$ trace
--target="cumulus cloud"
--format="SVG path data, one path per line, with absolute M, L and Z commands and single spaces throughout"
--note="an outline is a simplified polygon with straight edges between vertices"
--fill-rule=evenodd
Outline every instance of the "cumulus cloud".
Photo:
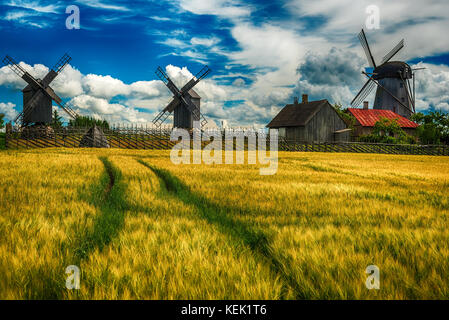
M 8 102 L 9 103 L 0 103 L 0 113 L 4 114 L 6 119 L 10 121 L 14 120 L 15 118 L 18 114 L 16 110 L 14 109 L 16 105 L 12 103 Z
M 356 42 L 355 34 L 363 27 L 368 16 L 365 9 L 371 5 L 376 5 L 380 10 L 381 29 L 371 31 L 367 30 L 369 36 L 375 46 L 373 51 L 379 59 L 386 53 L 402 38 L 406 38 L 407 50 L 402 51 L 402 56 L 407 59 L 422 56 L 434 55 L 447 52 L 449 45 L 449 38 L 445 35 L 449 27 L 449 17 L 447 13 L 449 9 L 449 2 L 445 0 L 432 0 L 424 2 L 417 0 L 400 1 L 380 0 L 362 0 L 358 1 L 348 0 L 290 0 L 287 5 L 294 14 L 303 17 L 307 16 L 312 17 L 320 16 L 325 18 L 320 27 L 317 31 L 332 42 Z
M 83 76 L 81 72 L 70 65 L 67 65 L 65 68 L 57 77 L 51 84 L 51 85 L 59 94 L 62 98 L 71 97 L 82 94 L 84 92 L 82 83 L 83 81 Z
M 445 111 L 449 111 L 449 68 L 446 66 L 441 66 L 423 63 L 418 63 L 420 64 L 413 65 L 412 68 L 427 68 L 416 72 L 416 105 L 417 111 L 422 111 L 430 108 L 437 109 L 441 109 Z
M 83 83 L 86 89 L 87 93 L 93 96 L 98 97 L 112 98 L 112 97 L 120 95 L 127 95 L 131 92 L 129 86 L 125 85 L 121 80 L 113 78 L 109 75 L 105 76 L 90 74 L 85 76 Z
M 309 52 L 306 57 L 304 62 L 300 65 L 297 71 L 300 74 L 301 78 L 307 80 L 310 84 L 323 85 L 350 86 L 359 85 L 362 80 L 361 72 L 365 63 L 365 61 L 355 54 L 347 50 L 338 49 L 334 47 L 328 53 L 316 52 L 313 53 Z
M 232 84 L 235 86 L 240 87 L 245 85 L 246 84 L 244 79 L 240 78 L 238 78 L 234 80 Z
M 366 81 L 363 77 L 361 73 L 365 64 L 364 60 L 354 53 L 347 50 L 332 48 L 328 53 L 310 52 L 306 55 L 305 60 L 297 69 L 299 78 L 295 91 L 299 94 L 308 94 L 312 100 L 328 99 L 332 103 L 338 102 L 348 106 L 354 96 Z
M 133 108 L 127 107 L 121 104 L 111 103 L 107 100 L 103 98 L 98 98 L 86 95 L 82 95 L 76 97 L 71 100 L 71 103 L 80 109 L 81 109 L 81 113 L 84 113 L 99 119 L 105 119 L 112 122 L 119 122 L 123 121 L 130 122 L 146 122 L 149 120 Z
M 92 74 L 84 75 L 81 72 L 68 64 L 66 67 L 50 85 L 61 98 L 73 98 L 71 101 L 75 108 L 83 114 L 86 115 L 112 120 L 116 122 L 145 122 L 150 120 L 149 115 L 138 111 L 136 108 L 142 100 L 149 99 L 161 96 L 161 90 L 165 87 L 161 81 L 138 81 L 130 84 L 126 84 L 122 81 L 109 76 L 97 75 Z M 8 66 L 0 68 L 0 84 L 11 88 L 18 91 L 23 89 L 27 84 L 24 80 L 17 76 Z M 38 79 L 42 79 L 49 72 L 49 68 L 41 64 L 29 65 L 21 61 L 19 65 L 32 75 Z M 110 103 L 110 100 L 117 96 L 121 96 L 126 100 L 130 100 L 135 103 L 125 104 Z M 11 104 L 4 104 L 2 107 L 9 118 L 14 116 Z M 62 111 L 60 115 L 66 115 Z

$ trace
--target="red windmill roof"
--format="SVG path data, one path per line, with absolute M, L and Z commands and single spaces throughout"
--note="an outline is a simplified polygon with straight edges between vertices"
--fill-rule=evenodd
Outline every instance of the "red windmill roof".
M 348 110 L 357 120 L 363 127 L 373 127 L 377 121 L 381 118 L 393 119 L 397 119 L 399 125 L 403 128 L 415 128 L 419 126 L 418 124 L 406 118 L 401 116 L 390 110 L 368 109 L 348 108 Z

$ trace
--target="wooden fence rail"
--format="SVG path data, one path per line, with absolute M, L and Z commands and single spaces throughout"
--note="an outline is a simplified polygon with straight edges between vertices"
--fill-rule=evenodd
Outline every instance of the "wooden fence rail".
M 278 139 L 278 151 L 322 152 L 376 153 L 385 154 L 437 155 L 449 156 L 449 146 L 445 145 L 404 145 L 372 143 L 350 142 L 323 142 L 315 143 L 290 140 Z M 131 129 L 125 128 L 119 129 L 103 130 L 111 148 L 138 149 L 170 149 L 178 142 L 170 141 L 170 130 Z M 48 148 L 53 147 L 79 148 L 82 139 L 88 130 L 88 128 L 66 129 L 55 130 L 50 136 L 26 135 L 20 132 L 11 131 L 6 133 L 5 146 L 8 149 Z M 254 150 L 256 146 L 252 144 L 246 138 L 244 148 Z M 225 147 L 226 143 L 226 137 L 222 132 L 222 146 Z M 269 137 L 266 137 L 267 149 L 270 149 Z M 237 150 L 237 143 L 233 139 L 232 143 Z M 210 142 L 201 142 L 202 148 Z

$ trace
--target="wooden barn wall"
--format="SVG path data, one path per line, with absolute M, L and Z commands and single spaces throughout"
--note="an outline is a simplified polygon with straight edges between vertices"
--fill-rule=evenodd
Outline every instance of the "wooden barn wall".
M 333 142 L 335 138 L 334 136 L 334 132 L 339 130 L 346 129 L 347 127 L 343 120 L 338 115 L 331 105 L 327 105 L 322 107 L 320 111 L 312 118 L 306 126 L 302 127 L 294 127 L 286 128 L 286 136 L 288 140 L 304 141 L 311 142 Z

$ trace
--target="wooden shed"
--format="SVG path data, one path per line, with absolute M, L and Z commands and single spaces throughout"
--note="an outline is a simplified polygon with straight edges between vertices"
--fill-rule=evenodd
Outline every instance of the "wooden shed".
M 313 101 L 309 102 L 307 95 L 303 95 L 301 104 L 296 98 L 293 104 L 286 105 L 273 119 L 266 127 L 279 130 L 279 137 L 290 140 L 305 142 L 323 142 L 346 141 L 350 141 L 350 131 L 345 123 L 335 110 L 333 106 L 326 100 Z

